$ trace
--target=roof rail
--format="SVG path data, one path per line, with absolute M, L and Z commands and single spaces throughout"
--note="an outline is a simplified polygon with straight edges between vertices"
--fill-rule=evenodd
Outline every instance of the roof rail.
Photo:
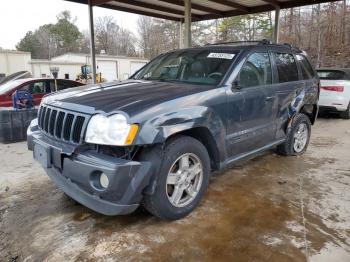
M 205 44 L 208 45 L 224 45 L 241 44 L 241 45 L 248 44 L 246 45 L 252 44 L 256 44 L 265 45 L 272 44 L 271 40 L 263 39 L 261 40 L 247 41 L 232 41 L 226 42 L 210 43 Z
M 275 43 L 272 42 L 272 41 L 265 39 L 261 39 L 263 40 L 251 41 L 236 41 L 226 42 L 210 43 L 206 44 L 206 46 L 223 45 L 235 45 L 233 44 L 242 45 L 269 45 L 280 46 L 284 46 L 299 52 L 302 52 L 302 50 L 297 47 L 293 46 L 292 44 L 286 43 L 281 44 Z

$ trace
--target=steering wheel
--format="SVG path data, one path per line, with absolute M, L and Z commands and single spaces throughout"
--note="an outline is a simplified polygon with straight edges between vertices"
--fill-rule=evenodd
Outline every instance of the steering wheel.
M 222 77 L 223 74 L 219 72 L 212 72 L 214 73 L 210 73 L 208 76 L 208 77 L 213 78 L 218 78 Z

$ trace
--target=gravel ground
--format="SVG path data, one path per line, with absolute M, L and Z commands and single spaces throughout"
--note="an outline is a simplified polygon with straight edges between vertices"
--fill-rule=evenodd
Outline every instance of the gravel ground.
M 213 174 L 209 189 L 199 207 L 185 219 L 173 222 L 161 221 L 139 210 L 128 216 L 109 217 L 98 214 L 76 203 L 68 198 L 52 183 L 38 164 L 33 161 L 31 152 L 27 151 L 25 143 L 0 145 L 0 261 L 181 261 L 246 261 L 250 262 L 267 261 L 332 261 L 341 262 L 350 260 L 350 121 L 340 119 L 324 118 L 319 120 L 314 127 L 310 146 L 306 154 L 300 157 L 283 157 L 276 155 L 272 151 L 223 171 Z

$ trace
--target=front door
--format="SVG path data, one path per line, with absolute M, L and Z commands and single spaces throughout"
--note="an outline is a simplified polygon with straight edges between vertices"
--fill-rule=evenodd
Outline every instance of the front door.
M 28 91 L 32 94 L 34 102 L 34 103 L 36 106 L 40 105 L 41 99 L 42 99 L 44 95 L 48 94 L 52 91 L 51 90 L 50 84 L 48 80 L 38 80 L 29 84 Z
M 239 124 L 234 125 L 232 124 L 228 126 L 228 132 L 229 152 L 232 157 L 240 154 L 244 154 L 260 148 L 272 142 L 275 138 L 276 124 L 275 124 L 277 108 L 277 100 L 275 87 L 272 83 L 272 72 L 270 58 L 268 52 L 257 52 L 251 54 L 243 66 L 237 78 L 238 88 L 235 92 L 240 94 L 243 100 Z

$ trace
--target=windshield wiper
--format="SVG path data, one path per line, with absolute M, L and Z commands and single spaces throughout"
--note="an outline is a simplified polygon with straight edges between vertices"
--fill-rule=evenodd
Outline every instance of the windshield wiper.
M 158 81 L 165 81 L 168 79 L 156 77 L 148 77 L 146 78 L 141 78 L 141 80 L 150 80 L 153 81 L 151 80 Z

